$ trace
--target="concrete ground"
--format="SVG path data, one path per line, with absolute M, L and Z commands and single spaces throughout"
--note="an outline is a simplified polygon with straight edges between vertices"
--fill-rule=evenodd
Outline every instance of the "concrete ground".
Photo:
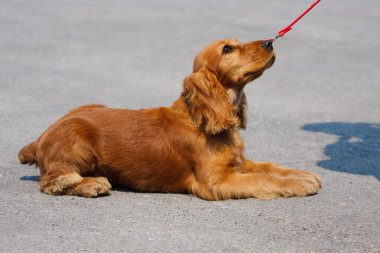
M 113 107 L 136 108 L 168 105 L 180 95 L 182 79 L 191 72 L 193 57 L 202 47 L 216 39 L 235 37 L 243 41 L 267 38 L 286 25 L 313 1 L 260 1 L 146 0 L 142 1 L 102 0 L 1 0 L 0 8 L 0 252 L 301 252 L 380 252 L 380 85 L 379 81 L 380 35 L 380 2 L 376 0 L 323 1 L 275 45 L 278 61 L 259 79 L 246 88 L 249 105 L 248 129 L 244 133 L 247 156 L 258 161 L 273 161 L 286 166 L 305 169 L 318 173 L 323 177 L 324 185 L 319 194 L 310 197 L 261 201 L 255 199 L 208 202 L 192 196 L 172 194 L 147 194 L 113 190 L 110 196 L 94 199 L 65 196 L 55 197 L 41 194 L 38 189 L 38 169 L 18 164 L 17 153 L 21 147 L 34 139 L 56 119 L 73 107 L 89 103 L 103 103 Z

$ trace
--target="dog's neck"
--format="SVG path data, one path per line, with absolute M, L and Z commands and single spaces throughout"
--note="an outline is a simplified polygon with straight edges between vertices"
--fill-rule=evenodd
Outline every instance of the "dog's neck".
M 243 88 L 231 88 L 227 90 L 227 93 L 229 98 L 229 102 L 230 102 L 232 106 L 239 106 L 241 102 L 243 95 Z
M 244 88 L 245 87 L 241 87 L 239 88 L 231 88 L 227 90 L 228 98 L 229 96 L 229 101 L 231 104 L 235 114 L 239 119 L 240 121 L 240 128 L 245 129 L 247 124 L 247 108 L 248 110 L 246 98 L 243 90 Z

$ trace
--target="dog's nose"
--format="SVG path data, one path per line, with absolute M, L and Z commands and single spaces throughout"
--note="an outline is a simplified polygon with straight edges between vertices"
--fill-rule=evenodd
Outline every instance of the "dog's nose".
M 269 51 L 272 50 L 273 50 L 272 40 L 271 42 L 271 40 L 267 40 L 263 42 L 262 47 Z

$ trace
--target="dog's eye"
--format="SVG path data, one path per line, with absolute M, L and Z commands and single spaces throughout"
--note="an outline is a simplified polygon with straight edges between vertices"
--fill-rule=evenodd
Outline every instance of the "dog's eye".
M 227 45 L 226 44 L 223 48 L 223 52 L 224 54 L 232 52 L 233 48 L 231 46 Z

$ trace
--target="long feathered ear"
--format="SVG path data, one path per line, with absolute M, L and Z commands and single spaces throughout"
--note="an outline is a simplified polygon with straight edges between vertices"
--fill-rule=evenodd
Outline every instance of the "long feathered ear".
M 214 135 L 227 129 L 239 126 L 239 119 L 235 116 L 233 108 L 229 101 L 227 92 L 219 82 L 214 73 L 206 69 L 201 70 L 192 74 L 184 80 L 184 89 L 183 94 L 190 111 L 191 116 L 198 126 L 203 127 L 206 133 Z

